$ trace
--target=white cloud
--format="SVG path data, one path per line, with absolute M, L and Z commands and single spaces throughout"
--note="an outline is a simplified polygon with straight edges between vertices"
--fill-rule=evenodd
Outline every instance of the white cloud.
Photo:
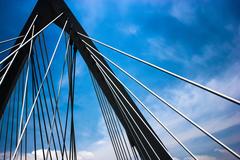
M 189 1 L 182 0 L 180 1 L 176 0 L 178 1 L 173 1 L 172 6 L 172 8 L 170 10 L 170 15 L 174 17 L 180 21 L 181 22 L 187 24 L 189 24 L 193 22 L 195 18 L 195 13 L 193 5 L 191 5 Z
M 217 133 L 221 131 L 227 130 L 229 128 L 240 124 L 240 111 L 234 111 L 234 107 L 231 102 L 228 102 L 206 92 L 186 84 L 182 85 L 174 86 L 163 91 L 162 91 L 160 95 L 165 95 L 164 97 L 183 113 L 189 117 L 210 133 Z M 170 110 L 166 110 L 166 106 L 160 105 L 159 101 L 152 97 L 148 96 L 145 100 L 145 104 L 147 104 L 150 108 L 160 119 L 183 143 L 193 139 L 205 136 L 199 131 L 195 129 L 187 127 L 184 119 L 178 118 L 179 117 Z M 228 95 L 236 98 L 240 97 L 240 86 L 238 85 L 240 81 L 240 75 L 237 75 L 236 73 L 240 66 L 238 63 L 227 69 L 221 74 L 214 77 L 210 79 L 206 80 L 198 78 L 196 81 L 199 82 Z M 162 139 L 166 143 L 167 147 L 173 148 L 176 147 L 176 143 L 172 143 L 168 136 L 165 135 Z M 233 139 L 229 140 L 225 137 L 222 141 L 228 144 L 236 143 L 240 142 L 238 136 L 234 136 Z M 160 136 L 163 133 L 160 126 L 155 122 L 151 119 L 150 124 L 155 127 Z M 210 147 L 208 149 L 206 145 L 206 152 L 209 152 Z M 201 157 L 203 159 L 207 157 Z
M 116 159 L 114 154 L 111 142 L 106 138 L 104 138 L 94 143 L 89 146 L 86 146 L 86 150 L 81 150 L 77 151 L 77 159 L 82 160 L 100 160 L 98 159 L 111 160 Z M 44 159 L 43 156 L 42 150 L 40 149 L 39 149 L 36 151 L 37 159 L 42 160 Z M 27 153 L 27 159 L 32 160 L 36 159 L 35 158 L 35 153 L 33 150 L 31 153 Z M 51 150 L 52 159 L 54 160 L 58 159 L 56 157 L 55 151 L 53 150 Z M 58 157 L 61 157 L 61 153 L 58 149 L 57 153 Z M 0 153 L 0 159 L 3 159 L 4 154 L 2 153 Z M 9 154 L 8 152 L 6 157 L 7 159 L 9 158 Z M 46 156 L 47 151 L 46 148 L 44 151 Z M 69 152 L 67 152 L 68 154 L 69 156 Z
M 174 44 L 170 45 L 161 37 L 155 37 L 153 38 L 148 38 L 147 41 L 149 47 L 147 51 L 147 52 L 153 56 L 158 58 L 159 60 L 163 60 L 163 61 L 167 60 L 168 61 L 172 61 L 177 62 L 186 65 L 190 62 L 187 59 L 186 55 L 187 55 L 185 51 L 182 46 L 178 44 Z
M 138 26 L 134 24 L 123 24 L 125 25 L 120 25 L 119 28 L 119 30 L 123 33 L 127 35 L 136 35 L 139 31 L 139 26 Z
M 173 160 L 181 160 L 179 158 L 175 157 L 173 157 Z
M 206 64 L 205 62 L 209 60 L 215 56 L 219 53 L 221 53 L 220 50 L 221 52 L 223 48 L 222 47 L 224 46 L 220 45 L 222 46 L 216 45 L 206 45 L 202 47 L 202 54 L 197 54 L 193 55 L 191 59 L 192 63 L 199 64 Z M 218 51 L 220 52 L 217 52 Z
M 81 156 L 82 159 L 80 160 L 96 160 L 100 159 L 109 160 L 116 159 L 112 145 L 110 140 L 109 137 L 105 124 L 103 119 L 102 117 L 99 121 L 97 131 L 98 134 L 101 135 L 101 138 L 98 140 L 94 142 L 88 146 L 85 146 L 86 149 L 82 151 L 83 150 L 78 151 L 78 156 Z
M 166 42 L 166 40 L 162 37 L 152 37 L 147 39 L 148 48 L 146 52 L 152 56 L 157 57 L 159 60 L 164 61 L 176 62 L 183 65 L 187 67 L 191 67 L 196 65 L 200 65 L 202 66 L 207 65 L 209 61 L 218 56 L 225 53 L 226 52 L 230 52 L 236 47 L 231 47 L 231 50 L 230 48 L 230 44 L 228 43 L 214 44 L 207 44 L 202 46 L 201 49 L 193 53 L 192 51 L 188 51 L 185 46 L 178 42 L 172 43 L 173 44 Z
M 202 160 L 218 160 L 216 158 L 211 156 L 205 155 L 201 155 L 197 156 L 197 159 Z
M 90 160 L 96 158 L 94 154 L 94 153 L 87 151 L 80 151 L 77 153 L 77 157 L 79 157 L 76 159 L 83 160 Z
M 95 155 L 91 152 L 87 151 L 78 151 L 77 154 L 77 159 L 82 160 L 94 160 L 96 159 Z M 36 155 L 38 160 L 44 160 L 43 155 L 43 151 L 41 149 L 37 149 L 39 150 L 36 150 Z M 28 160 L 34 160 L 35 158 L 35 151 L 30 152 L 32 153 L 27 153 L 27 155 L 26 155 Z M 50 152 L 51 152 L 52 159 L 55 160 L 57 159 L 56 156 L 55 151 L 51 150 Z M 58 156 L 58 158 L 58 160 L 60 156 L 61 158 L 61 153 L 58 149 L 56 152 Z M 3 159 L 4 157 L 4 153 L 0 153 L 0 159 Z M 4 158 L 8 159 L 10 158 L 9 156 L 9 152 L 6 153 L 7 156 Z M 45 152 L 45 156 L 47 155 L 46 152 L 47 154 L 47 149 L 45 149 L 44 152 Z M 25 154 L 21 155 L 24 157 L 25 157 Z M 48 159 L 50 156 L 50 154 L 48 154 Z M 69 152 L 66 153 L 69 155 Z
M 222 153 L 226 153 L 227 151 L 224 149 L 220 148 L 216 148 L 215 150 L 214 148 L 214 151 Z
M 103 18 L 105 14 L 105 11 L 106 9 L 104 4 L 106 4 L 106 0 L 100 0 L 96 1 L 90 0 L 79 0 L 75 1 L 72 1 L 72 2 L 76 8 L 79 14 L 80 13 L 81 13 L 82 21 L 82 25 L 83 23 L 86 29 L 87 27 L 87 31 L 90 32 L 94 31 L 95 27 L 99 25 L 98 24 Z M 70 1 L 69 3 L 71 3 Z
M 240 118 L 239 120 L 240 113 L 236 113 L 231 116 L 227 116 L 218 118 L 211 118 L 210 120 L 206 120 L 206 122 L 201 124 L 201 126 L 204 126 L 204 128 L 207 132 L 208 131 L 213 134 L 224 130 L 236 125 L 240 124 Z M 200 132 L 196 130 L 190 129 L 186 129 L 185 132 L 179 133 L 176 135 L 179 137 L 181 137 L 181 141 L 184 142 L 188 141 L 189 140 L 193 140 L 194 138 L 198 138 L 204 135 Z M 237 140 L 236 138 L 236 140 L 235 143 Z M 240 142 L 239 139 L 238 141 Z M 225 123 L 222 123 L 223 122 Z
M 110 1 L 115 3 L 113 4 L 115 5 L 117 10 L 119 14 L 127 16 L 127 15 L 132 8 L 132 6 L 136 6 L 138 4 L 148 5 L 161 6 L 167 3 L 167 1 L 163 0 L 123 0 L 119 1 Z

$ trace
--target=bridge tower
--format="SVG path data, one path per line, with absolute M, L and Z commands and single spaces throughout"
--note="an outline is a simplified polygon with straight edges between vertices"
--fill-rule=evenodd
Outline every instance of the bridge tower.
M 172 159 L 168 152 L 154 131 L 141 113 L 128 93 L 119 81 L 111 74 L 112 70 L 106 62 L 104 58 L 96 52 L 97 48 L 91 40 L 80 35 L 79 33 L 88 36 L 81 25 L 63 0 L 38 0 L 38 1 L 35 7 L 19 35 L 28 35 L 24 38 L 31 40 L 32 36 L 28 29 L 32 27 L 32 23 L 34 20 L 34 33 L 37 33 L 56 17 L 58 17 L 53 23 L 66 32 L 70 37 L 70 45 L 72 46 L 75 54 L 78 50 L 87 65 L 87 66 L 96 84 L 102 92 L 114 112 L 125 130 L 131 147 L 135 150 L 141 159 L 148 160 L 162 159 L 167 160 Z M 31 42 L 27 43 L 19 50 L 17 56 L 11 57 L 2 64 L 1 68 L 8 65 L 13 60 L 12 64 L 8 69 L 8 73 L 4 75 L 6 69 L 2 70 L 0 77 L 4 77 L 0 86 L 0 118 L 3 115 L 10 97 L 25 64 L 27 63 L 29 54 L 29 49 L 31 46 Z M 106 76 L 103 75 L 102 70 L 109 77 L 119 90 L 119 92 L 109 86 L 109 82 L 106 80 Z M 107 67 L 100 70 L 95 61 L 92 54 L 104 64 Z M 83 42 L 84 41 L 92 47 L 91 52 Z M 17 39 L 16 45 L 22 42 L 22 39 Z M 16 47 L 11 50 L 11 52 L 15 52 Z M 38 41 L 34 37 L 32 41 Z

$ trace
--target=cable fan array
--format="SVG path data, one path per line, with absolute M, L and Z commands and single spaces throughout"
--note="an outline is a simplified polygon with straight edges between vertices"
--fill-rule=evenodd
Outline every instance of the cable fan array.
M 86 46 L 89 52 L 91 53 L 92 57 L 106 79 L 106 80 L 112 89 L 117 91 L 120 92 L 120 91 L 111 79 L 103 69 L 105 69 L 120 82 L 132 97 L 135 98 L 138 103 L 157 121 L 184 149 L 193 159 L 197 159 L 195 155 L 175 136 L 174 135 L 154 114 L 154 113 L 150 111 L 149 107 L 144 104 L 122 81 L 115 76 L 113 72 L 108 69 L 100 59 L 96 57 L 96 54 L 101 55 L 104 59 L 115 67 L 147 91 L 176 113 L 187 121 L 192 125 L 198 129 L 207 136 L 235 157 L 235 158 L 240 159 L 240 155 L 222 142 L 217 138 L 200 126 L 192 120 L 170 103 L 163 98 L 161 97 L 148 87 L 118 65 L 103 54 L 94 48 L 88 43 L 83 39 L 82 40 L 82 41 Z M 128 57 L 151 67 L 174 77 L 185 82 L 202 89 L 206 91 L 222 98 L 226 100 L 235 104 L 240 105 L 240 101 L 234 98 L 228 96 L 224 94 L 209 88 L 205 86 L 179 75 L 168 70 L 153 64 L 137 57 L 125 52 L 118 49 L 93 38 L 78 32 L 78 33 L 81 37 L 89 39 L 101 45 L 117 52 Z
M 74 51 L 72 42 L 70 42 L 70 37 L 64 30 L 68 23 L 68 20 L 65 21 L 64 27 L 60 34 L 52 54 L 49 51 L 44 33 L 45 29 L 63 15 L 63 12 L 37 32 L 35 32 L 35 22 L 37 21 L 38 15 L 36 15 L 26 35 L 13 38 L 3 41 L 0 44 L 6 43 L 18 39 L 23 41 L 19 44 L 4 50 L 5 53 L 9 50 L 13 50 L 0 62 L 1 66 L 1 86 L 9 69 L 13 65 L 15 58 L 21 49 L 29 44 L 28 53 L 28 57 L 19 75 L 19 77 L 13 89 L 6 105 L 4 113 L 1 117 L 0 132 L 0 145 L 1 143 L 0 152 L 1 152 L 0 159 L 45 159 L 77 159 L 76 150 L 74 120 L 74 112 L 73 108 L 74 104 L 74 90 L 76 66 L 76 51 Z M 64 34 L 65 36 L 65 51 L 63 59 L 63 65 L 61 71 L 58 85 L 56 85 L 56 76 L 52 72 L 51 68 L 54 60 L 59 49 L 59 44 Z M 59 112 L 60 101 L 63 78 L 65 71 L 68 76 L 68 92 L 66 110 L 63 115 Z M 29 39 L 25 38 L 29 36 L 31 37 Z
M 26 33 L 27 34 L 1 41 L 0 45 L 17 40 L 21 42 L 3 50 L 0 53 L 3 58 L 0 62 L 0 87 L 5 84 L 10 70 L 14 65 L 19 54 L 23 54 L 27 55 L 27 59 L 25 60 L 20 73 L 15 73 L 18 77 L 9 97 L 6 106 L 1 106 L 5 112 L 1 114 L 0 129 L 0 159 L 45 159 L 68 159 L 66 160 L 78 159 L 75 132 L 76 133 L 74 116 L 76 80 L 76 60 L 77 50 L 83 49 L 85 52 L 81 55 L 88 54 L 85 58 L 91 61 L 87 63 L 92 82 L 100 108 L 109 136 L 117 160 L 163 159 L 162 156 L 166 159 L 174 159 L 169 150 L 152 128 L 143 115 L 137 105 L 135 106 L 132 98 L 180 145 L 191 158 L 197 160 L 197 155 L 172 132 L 149 108 L 126 84 L 117 77 L 108 65 L 109 63 L 165 105 L 224 149 L 231 154 L 233 158 L 240 159 L 240 155 L 215 136 L 202 127 L 182 112 L 175 106 L 159 95 L 143 83 L 95 48 L 90 42 L 95 42 L 116 52 L 174 77 L 182 81 L 204 90 L 237 105 L 240 105 L 240 101 L 236 99 L 214 90 L 184 77 L 111 46 L 77 31 L 71 30 L 71 34 L 65 30 L 72 27 L 70 18 L 64 19 L 63 27 L 55 45 L 52 53 L 49 52 L 48 45 L 45 35 L 45 29 L 62 17 L 65 13 L 61 13 L 37 31 L 36 27 L 39 16 L 35 15 Z M 54 62 L 61 47 L 61 41 L 65 36 L 64 53 L 62 57 L 63 62 L 61 67 L 57 66 L 60 70 L 60 74 L 53 72 Z M 62 95 L 62 88 L 63 78 L 66 73 L 67 77 L 68 91 L 66 95 Z M 61 100 L 61 96 L 66 97 L 66 105 Z M 94 73 L 91 67 L 98 71 L 98 75 Z M 27 53 L 20 52 L 27 47 Z M 59 111 L 60 106 L 64 108 L 64 112 Z M 78 39 L 81 44 L 75 44 Z M 101 76 L 102 81 L 99 81 L 98 76 Z

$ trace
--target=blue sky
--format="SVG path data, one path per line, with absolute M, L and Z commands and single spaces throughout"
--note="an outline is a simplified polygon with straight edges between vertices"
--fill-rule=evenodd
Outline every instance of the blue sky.
M 201 1 L 173 0 L 124 0 L 120 1 L 108 0 L 67 0 L 66 2 L 88 34 L 93 37 L 146 60 L 210 87 L 235 98 L 240 100 L 240 89 L 239 85 L 240 79 L 239 69 L 240 47 L 240 2 L 233 0 L 223 0 L 215 1 L 205 0 Z M 240 110 L 238 106 L 182 82 L 144 65 L 129 59 L 101 46 L 97 45 L 99 50 L 116 62 L 180 110 L 240 154 Z M 113 153 L 104 125 L 86 66 L 79 55 L 77 62 L 77 75 L 75 113 L 76 126 L 77 145 L 79 156 L 83 159 L 110 159 L 114 156 L 107 153 Z M 127 84 L 173 132 L 201 159 L 234 159 L 227 152 L 204 136 L 165 106 L 112 66 L 119 78 Z M 0 31 L 1 39 L 17 36 L 21 30 L 36 2 L 28 0 L 23 3 L 15 0 L 0 0 L 0 13 L 1 24 Z M 143 111 L 143 113 L 176 159 L 183 159 L 189 157 L 179 147 L 149 115 Z M 51 36 L 49 40 L 50 45 L 55 43 L 59 34 L 59 29 L 53 28 L 47 32 L 56 36 Z M 60 63 L 63 56 L 59 55 L 54 63 Z M 64 99 L 60 108 L 64 114 Z

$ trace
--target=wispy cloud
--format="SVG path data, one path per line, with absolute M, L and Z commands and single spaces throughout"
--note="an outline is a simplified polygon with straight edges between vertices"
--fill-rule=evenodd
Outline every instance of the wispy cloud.
M 148 38 L 147 40 L 148 48 L 147 52 L 153 56 L 158 58 L 159 60 L 164 61 L 168 61 L 177 62 L 185 65 L 189 63 L 188 60 L 188 58 L 186 52 L 183 47 L 179 44 L 173 44 L 171 45 L 166 42 L 164 38 L 160 37 L 154 37 L 152 38 Z
M 209 155 L 198 155 L 195 157 L 199 160 L 216 160 L 218 159 L 214 157 Z M 190 160 L 193 158 L 187 157 L 185 158 L 183 159 L 185 160 Z
M 85 146 L 86 149 L 84 150 L 79 150 L 78 153 L 79 158 L 83 160 L 95 160 L 102 159 L 109 160 L 116 159 L 109 136 L 103 119 L 102 117 L 99 121 L 97 131 L 98 134 L 101 135 L 101 138 L 96 141 L 92 143 L 88 146 Z
M 120 32 L 121 32 L 126 35 L 136 35 L 139 31 L 139 26 L 138 26 L 134 24 L 122 24 L 124 25 L 120 25 L 119 28 Z
M 82 160 L 100 160 L 98 159 L 111 160 L 116 159 L 108 133 L 104 122 L 102 118 L 99 121 L 98 127 L 96 131 L 98 133 L 97 134 L 101 135 L 101 138 L 100 138 L 96 141 L 84 147 L 86 149 L 82 150 L 77 150 L 77 159 Z M 43 160 L 43 154 L 41 149 L 38 149 L 36 152 L 37 157 L 39 160 Z M 35 159 L 35 152 L 33 151 L 29 153 L 27 153 L 27 159 L 31 160 Z M 58 159 L 56 157 L 55 151 L 53 150 L 51 150 L 52 159 L 54 160 Z M 58 157 L 61 157 L 61 154 L 60 150 L 57 150 L 57 153 Z M 2 153 L 0 153 L 0 159 L 3 159 L 4 154 Z M 9 157 L 9 153 L 6 153 L 7 157 L 6 156 L 7 160 Z M 47 149 L 45 149 L 44 152 L 47 153 Z M 69 151 L 66 152 L 69 154 Z
M 86 151 L 79 151 L 77 154 L 77 158 L 80 160 L 90 160 L 94 158 L 95 158 L 95 156 L 92 152 Z
M 231 127 L 236 126 L 240 124 L 240 118 L 239 120 L 240 112 L 234 106 L 231 102 L 228 102 L 206 92 L 191 86 L 187 84 L 183 85 L 180 85 L 166 88 L 160 95 L 165 95 L 164 97 L 172 104 L 178 108 L 181 112 L 185 114 L 199 124 L 199 125 L 212 134 L 216 135 L 218 133 L 226 131 Z M 194 140 L 198 138 L 202 138 L 206 136 L 196 129 L 190 127 L 185 123 L 186 121 L 175 114 L 172 111 L 165 108 L 154 98 L 152 96 L 148 96 L 145 100 L 145 102 L 150 108 L 171 131 L 184 143 L 188 143 L 191 142 L 194 146 Z M 210 87 L 228 95 L 236 98 L 240 98 L 240 88 L 238 84 L 240 80 L 240 75 L 235 74 L 238 69 L 240 65 L 238 63 L 226 69 L 222 74 L 213 77 L 209 79 L 201 79 L 198 76 L 197 82 L 200 82 Z M 227 137 L 218 137 L 229 145 L 239 143 L 240 141 L 239 136 L 231 136 L 235 139 L 231 140 L 225 138 Z M 160 135 L 163 133 L 159 124 L 158 124 L 148 117 L 149 121 Z M 173 148 L 176 147 L 176 143 L 170 143 L 169 136 L 165 135 L 162 139 L 167 141 L 167 147 Z M 204 146 L 206 154 L 210 151 L 212 146 Z M 238 135 L 237 130 L 236 133 L 230 133 L 234 135 Z M 200 157 L 200 159 L 204 159 L 206 157 Z
M 82 24 L 86 27 L 88 32 L 90 32 L 94 31 L 95 27 L 98 26 L 99 21 L 104 17 L 105 13 L 106 5 L 104 5 L 106 1 L 107 0 L 100 0 L 96 3 L 95 1 L 91 0 L 79 0 L 75 1 L 71 1 L 71 3 L 73 3 L 75 8 L 77 9 L 78 13 L 81 13 Z
M 192 3 L 189 1 L 184 0 L 180 1 L 174 1 L 172 2 L 172 6 L 170 10 L 170 15 L 174 17 L 180 21 L 181 22 L 187 24 L 191 24 L 195 19 L 195 13 L 194 6 L 190 4 Z
M 93 160 L 97 159 L 93 153 L 88 151 L 77 151 L 77 159 L 80 160 Z M 56 160 L 60 157 L 62 156 L 60 150 L 57 150 L 55 153 L 55 150 L 52 150 L 50 151 L 51 157 L 52 160 Z M 43 156 L 43 151 L 41 149 L 37 149 L 39 150 L 36 150 L 36 156 L 38 160 L 44 160 L 45 158 Z M 31 151 L 33 152 L 30 152 L 26 154 L 26 158 L 29 160 L 35 160 L 35 151 Z M 10 159 L 9 151 L 8 153 L 7 151 L 5 159 L 6 157 L 6 159 Z M 4 159 L 4 153 L 0 153 L 0 159 Z M 46 156 L 47 150 L 46 148 L 44 151 L 45 152 L 45 156 Z M 22 157 L 25 157 L 25 154 L 23 154 Z M 69 155 L 69 151 L 67 151 L 68 156 Z M 50 157 L 48 153 L 48 158 Z M 57 157 L 56 155 L 57 152 Z

